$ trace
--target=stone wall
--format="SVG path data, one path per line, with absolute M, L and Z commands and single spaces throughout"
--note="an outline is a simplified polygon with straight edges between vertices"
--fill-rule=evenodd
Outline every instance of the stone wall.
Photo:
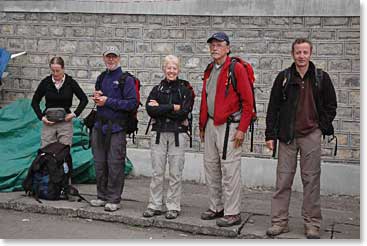
M 48 61 L 54 55 L 61 55 L 66 60 L 66 72 L 74 77 L 81 85 L 87 93 L 91 92 L 97 75 L 104 68 L 101 55 L 105 46 L 112 44 L 118 46 L 123 53 L 121 59 L 123 68 L 135 74 L 142 82 L 142 102 L 144 103 L 149 92 L 163 77 L 161 69 L 163 57 L 168 54 L 174 54 L 180 57 L 182 65 L 180 77 L 189 80 L 193 85 L 197 95 L 194 112 L 194 139 L 193 148 L 188 148 L 189 152 L 201 152 L 203 148 L 198 139 L 198 117 L 203 71 L 210 60 L 206 39 L 215 31 L 225 31 L 230 36 L 232 54 L 246 59 L 254 66 L 256 77 L 256 95 L 259 120 L 256 126 L 254 153 L 249 153 L 249 135 L 244 146 L 243 156 L 271 158 L 271 153 L 267 152 L 264 142 L 265 117 L 271 86 L 278 72 L 291 64 L 292 60 L 290 55 L 291 43 L 295 38 L 302 37 L 310 38 L 314 44 L 313 62 L 330 74 L 337 92 L 338 102 L 337 116 L 334 124 L 338 138 L 338 155 L 334 158 L 332 154 L 335 142 L 323 145 L 323 159 L 328 162 L 334 162 L 346 164 L 359 164 L 360 160 L 360 18 L 356 16 L 244 16 L 178 15 L 78 13 L 40 12 L 8 12 L 0 10 L 0 46 L 14 53 L 26 50 L 28 55 L 12 59 L 7 69 L 9 73 L 0 92 L 0 106 L 8 104 L 19 98 L 31 98 L 40 80 L 49 74 Z M 149 119 L 143 107 L 139 113 L 140 129 L 136 144 L 130 143 L 130 147 L 148 149 L 150 140 L 144 133 Z M 90 111 L 85 109 L 84 114 Z

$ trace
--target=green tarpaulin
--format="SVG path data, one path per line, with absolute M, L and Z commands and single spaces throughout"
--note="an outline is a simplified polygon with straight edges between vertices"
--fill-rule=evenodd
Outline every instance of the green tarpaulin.
M 28 99 L 20 99 L 0 110 L 0 191 L 3 192 L 17 191 L 22 190 L 22 182 L 26 176 L 28 169 L 36 155 L 40 145 L 40 135 L 42 126 L 42 122 L 38 120 L 31 106 L 31 101 Z M 95 175 L 94 164 L 91 151 L 90 149 L 84 150 L 82 147 L 82 142 L 86 143 L 88 140 L 88 136 L 85 132 L 81 131 L 81 123 L 80 119 L 73 119 L 73 125 L 74 129 L 73 144 L 71 151 L 73 162 L 73 183 L 95 183 Z M 132 168 L 132 164 L 127 160 L 125 174 L 128 174 Z

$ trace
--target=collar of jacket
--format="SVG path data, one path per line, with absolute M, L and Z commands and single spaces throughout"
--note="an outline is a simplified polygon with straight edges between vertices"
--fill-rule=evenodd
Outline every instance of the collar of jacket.
M 73 78 L 69 75 L 65 73 L 64 76 L 63 83 L 68 83 L 69 80 Z M 50 83 L 54 84 L 53 78 L 51 74 L 50 75 L 46 77 L 47 81 L 52 82 Z
M 206 70 L 204 74 L 204 78 L 205 80 L 209 77 L 214 65 L 214 60 L 209 66 L 207 70 Z M 228 55 L 223 65 L 222 70 L 225 70 L 229 68 L 231 61 L 231 57 L 229 56 Z
M 176 80 L 172 81 L 170 81 L 165 78 L 165 79 L 161 81 L 162 85 L 165 86 L 177 87 L 179 85 L 179 81 L 181 81 L 177 78 Z
M 312 63 L 310 60 L 309 65 L 307 72 L 305 74 L 304 78 L 314 78 L 315 70 L 316 68 L 313 62 Z M 297 70 L 296 71 L 296 66 L 294 62 L 293 62 L 290 68 L 291 68 L 291 78 L 295 76 L 302 78 L 301 77 Z M 297 83 L 296 80 L 292 79 L 288 82 L 291 84 L 295 84 Z

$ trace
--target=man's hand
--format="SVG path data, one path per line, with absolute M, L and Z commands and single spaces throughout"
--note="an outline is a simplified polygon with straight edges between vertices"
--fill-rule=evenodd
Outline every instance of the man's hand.
M 181 106 L 177 104 L 174 104 L 174 111 L 176 112 L 180 110 Z
M 96 104 L 96 105 L 101 107 L 104 106 L 107 100 L 107 97 L 105 96 L 99 96 L 99 97 L 94 99 L 94 100 Z
M 205 132 L 204 130 L 200 130 L 200 133 L 199 133 L 202 144 L 204 142 Z
M 96 98 L 97 98 L 103 95 L 103 92 L 100 90 L 96 91 L 93 92 L 93 97 Z
M 267 142 L 266 140 L 266 145 L 269 150 L 273 150 L 274 148 L 274 140 L 268 140 Z
M 237 130 L 232 141 L 234 141 L 234 148 L 238 148 L 238 147 L 242 146 L 242 144 L 244 140 L 245 133 L 243 131 L 239 130 Z
M 96 104 L 98 106 L 103 106 L 107 97 L 105 97 L 106 99 L 105 98 L 104 103 L 102 98 L 103 96 L 103 92 L 99 90 L 98 91 L 94 91 L 93 94 L 92 99 Z

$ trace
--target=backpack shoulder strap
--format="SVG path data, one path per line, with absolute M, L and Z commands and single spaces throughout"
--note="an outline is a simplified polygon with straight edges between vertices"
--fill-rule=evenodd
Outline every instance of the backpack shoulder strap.
M 95 88 L 96 90 L 100 90 L 101 88 L 101 84 L 103 80 L 105 75 L 107 72 L 107 70 L 104 71 L 98 76 L 96 81 Z
M 212 63 L 209 63 L 204 71 L 204 73 L 211 72 L 212 69 L 214 65 L 214 62 L 210 62 Z
M 286 99 L 286 90 L 288 85 L 291 78 L 291 69 L 290 67 L 285 69 L 282 72 L 284 76 L 283 78 L 282 87 L 282 95 L 284 102 Z
M 323 79 L 323 70 L 320 68 L 316 68 L 315 71 L 316 87 L 318 87 L 321 92 L 321 88 Z
M 234 90 L 237 91 L 237 80 L 235 74 L 235 67 L 237 60 L 236 58 L 232 58 L 231 61 L 229 69 L 229 75 L 231 82 L 232 85 Z
M 119 83 L 120 89 L 123 91 L 126 79 L 128 76 L 133 76 L 128 72 L 123 72 L 123 73 L 119 80 L 118 79 Z
M 282 84 L 282 88 L 285 88 L 290 80 L 291 78 L 291 68 L 289 68 L 291 67 L 287 68 L 282 71 L 284 75 L 283 81 Z

